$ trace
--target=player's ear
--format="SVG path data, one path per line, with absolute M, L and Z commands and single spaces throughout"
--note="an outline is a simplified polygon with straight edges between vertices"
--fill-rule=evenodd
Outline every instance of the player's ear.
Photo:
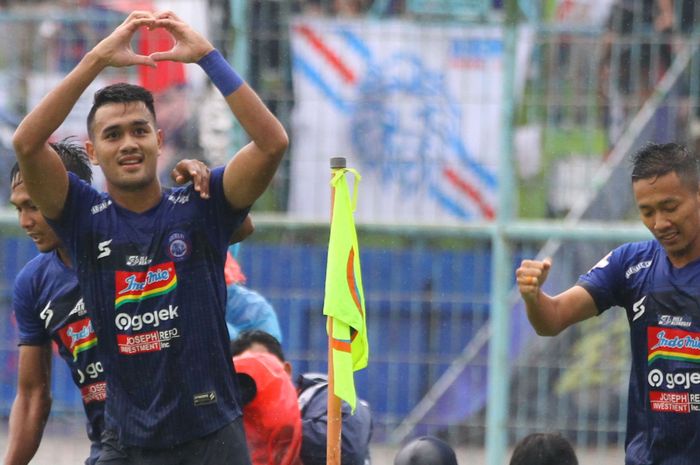
M 161 129 L 157 129 L 156 133 L 157 137 L 157 144 L 159 149 L 162 149 L 163 143 L 164 138 L 163 133 Z M 160 156 L 160 151 L 159 154 Z
M 284 370 L 291 378 L 292 374 L 292 365 L 287 361 L 286 360 L 283 364 L 284 368 Z
M 86 140 L 84 146 L 85 144 L 85 149 L 91 164 L 95 165 L 99 165 L 99 163 L 95 155 L 94 150 L 94 145 L 90 140 Z

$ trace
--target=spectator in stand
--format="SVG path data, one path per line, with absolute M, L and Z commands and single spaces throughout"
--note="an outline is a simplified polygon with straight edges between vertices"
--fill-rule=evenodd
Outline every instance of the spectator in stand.
M 306 373 L 298 376 L 296 389 L 302 422 L 302 432 L 300 456 L 303 465 L 326 465 L 327 393 L 327 377 L 322 374 Z M 256 391 L 251 387 L 251 383 L 268 387 L 268 377 L 257 379 L 255 375 L 264 371 L 255 372 L 246 365 L 241 365 L 240 355 L 248 357 L 247 363 L 256 356 L 265 359 L 265 363 L 270 364 L 267 355 L 272 354 L 282 364 L 291 384 L 292 374 L 291 364 L 286 360 L 279 341 L 261 330 L 243 331 L 239 337 L 231 342 L 231 351 L 239 378 L 239 383 L 246 394 L 244 401 L 251 401 L 250 393 Z M 349 405 L 343 401 L 341 410 L 342 418 L 341 465 L 370 465 L 369 443 L 372 435 L 372 419 L 369 404 L 362 399 L 358 399 L 356 410 L 353 415 Z M 273 416 L 278 413 L 269 409 L 260 410 L 256 405 L 256 414 Z M 248 417 L 247 406 L 244 406 L 244 419 Z M 254 445 L 249 443 L 253 456 L 255 456 Z M 282 383 L 278 378 L 274 383 Z M 285 415 L 291 415 L 284 409 Z M 263 423 L 261 418 L 257 423 Z M 292 420 L 286 420 L 290 425 Z
M 225 317 L 230 339 L 236 339 L 242 331 L 257 329 L 268 333 L 275 337 L 278 341 L 282 342 L 282 334 L 274 307 L 259 293 L 245 286 L 246 278 L 233 254 L 229 252 L 225 266 L 225 277 L 227 289 L 226 315 Z
M 283 360 L 283 356 L 278 347 L 273 347 L 276 353 L 258 350 L 253 346 L 237 354 L 233 358 L 240 388 L 243 407 L 244 427 L 253 465 L 302 465 L 299 457 L 302 439 L 302 426 L 296 391 L 289 375 L 289 364 Z

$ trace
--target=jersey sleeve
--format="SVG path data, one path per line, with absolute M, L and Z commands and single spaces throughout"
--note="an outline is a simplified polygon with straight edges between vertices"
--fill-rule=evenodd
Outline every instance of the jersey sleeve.
M 585 289 L 592 297 L 600 313 L 614 306 L 623 305 L 624 279 L 624 266 L 623 262 L 624 258 L 624 253 L 621 247 L 610 252 L 597 263 L 586 273 L 580 276 L 577 284 Z
M 98 203 L 100 199 L 100 194 L 89 185 L 72 172 L 68 172 L 69 182 L 69 186 L 65 204 L 60 217 L 54 220 L 46 218 L 48 223 L 54 230 L 69 250 L 75 262 L 80 255 L 79 250 L 83 242 L 81 233 L 89 228 L 90 210 L 90 206 Z
M 13 291 L 12 306 L 18 325 L 19 341 L 19 345 L 42 345 L 48 342 L 50 338 L 40 314 L 42 309 L 37 308 L 37 298 L 31 278 L 31 266 L 27 265 L 21 270 L 15 281 Z
M 233 233 L 242 223 L 248 214 L 250 207 L 242 209 L 236 209 L 232 208 L 225 196 L 223 184 L 224 167 L 217 167 L 211 171 L 210 180 L 210 199 L 204 203 L 207 216 L 207 221 L 210 226 L 207 230 L 211 240 L 215 243 L 222 244 L 228 244 Z M 200 198 L 197 194 L 196 198 Z

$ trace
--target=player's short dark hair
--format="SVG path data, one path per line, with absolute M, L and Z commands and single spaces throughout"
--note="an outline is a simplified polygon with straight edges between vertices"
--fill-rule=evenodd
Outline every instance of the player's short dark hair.
M 72 138 L 68 137 L 57 142 L 52 142 L 48 144 L 57 152 L 67 171 L 72 172 L 89 184 L 92 182 L 92 171 L 87 154 L 83 145 L 79 143 Z M 13 189 L 20 181 L 21 177 L 18 163 L 16 161 L 10 171 L 10 184 Z
M 557 433 L 534 433 L 527 436 L 517 443 L 511 456 L 510 465 L 578 465 L 578 460 L 574 450 L 569 441 L 561 435 Z
M 153 96 L 151 92 L 140 86 L 127 83 L 117 83 L 105 87 L 95 92 L 92 106 L 87 117 L 87 127 L 89 136 L 92 138 L 93 134 L 93 124 L 96 111 L 103 105 L 114 103 L 122 103 L 143 102 L 155 121 L 156 115 Z
M 677 174 L 684 186 L 694 192 L 698 191 L 700 182 L 700 166 L 697 156 L 689 151 L 684 145 L 673 143 L 647 144 L 634 154 L 632 158 L 632 171 L 631 178 L 633 183 L 639 180 L 656 178 L 673 172 Z
M 285 360 L 284 354 L 280 343 L 273 335 L 261 330 L 247 330 L 241 332 L 235 339 L 230 342 L 230 352 L 232 356 L 237 356 L 249 349 L 255 342 L 266 347 L 269 352 L 284 362 Z

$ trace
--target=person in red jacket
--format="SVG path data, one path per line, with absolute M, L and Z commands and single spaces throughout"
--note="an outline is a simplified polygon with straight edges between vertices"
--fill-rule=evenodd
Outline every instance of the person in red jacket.
M 321 373 L 304 373 L 299 375 L 296 384 L 296 394 L 298 398 L 297 410 L 301 418 L 301 444 L 298 451 L 301 465 L 326 465 L 327 391 L 328 385 L 326 375 Z M 371 409 L 368 403 L 362 399 L 358 399 L 357 409 L 353 415 L 348 404 L 343 402 L 342 411 L 341 465 L 371 465 L 369 446 L 373 428 Z M 247 330 L 241 332 L 238 337 L 230 342 L 230 352 L 234 359 L 237 373 L 244 367 L 239 365 L 238 356 L 246 354 L 253 357 L 272 355 L 283 368 L 291 385 L 292 366 L 285 358 L 281 344 L 275 337 L 261 330 Z M 289 422 L 283 415 L 293 415 L 286 410 L 287 405 L 291 406 L 287 399 L 289 391 L 287 383 L 277 380 L 286 386 L 284 399 L 267 390 L 269 397 L 262 396 L 258 405 L 260 409 L 253 411 L 253 415 L 280 417 L 271 419 L 278 424 Z M 256 397 L 256 383 L 260 384 L 264 389 L 269 389 L 263 372 L 248 371 L 248 374 L 238 373 L 239 388 L 245 397 L 241 402 L 244 404 L 244 421 L 248 420 L 247 402 Z M 262 418 L 254 424 L 261 428 L 266 425 Z M 248 438 L 249 448 L 255 458 L 255 448 Z
M 291 366 L 288 362 L 282 362 L 277 356 L 253 346 L 233 358 L 242 397 L 244 426 L 253 465 L 302 465 L 299 456 L 302 438 L 302 425 L 296 390 L 290 378 Z

